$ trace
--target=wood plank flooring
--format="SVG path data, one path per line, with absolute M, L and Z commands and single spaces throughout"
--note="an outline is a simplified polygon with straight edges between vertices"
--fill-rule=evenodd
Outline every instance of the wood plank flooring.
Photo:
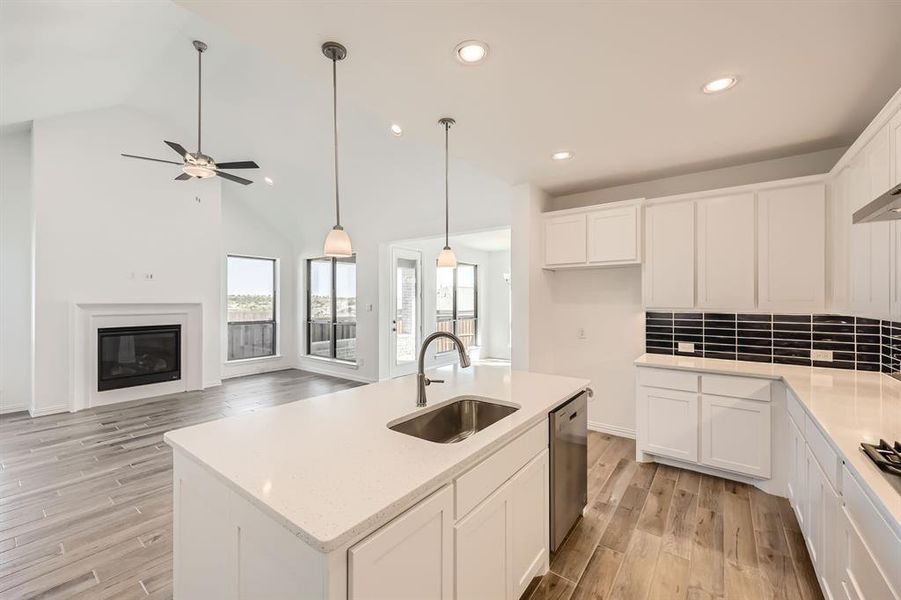
M 355 382 L 293 370 L 226 380 L 221 387 L 82 411 L 31 419 L 25 412 L 0 417 L 0 599 L 26 598 L 120 599 L 172 598 L 172 458 L 170 448 L 161 441 L 165 431 L 361 385 Z
M 797 522 L 785 499 L 768 495 L 751 486 L 662 465 L 635 462 L 635 441 L 591 432 L 589 438 L 589 499 L 587 511 L 551 561 L 550 570 L 525 596 L 532 600 L 576 600 L 623 599 L 627 600 L 772 599 L 812 600 L 822 598 Z

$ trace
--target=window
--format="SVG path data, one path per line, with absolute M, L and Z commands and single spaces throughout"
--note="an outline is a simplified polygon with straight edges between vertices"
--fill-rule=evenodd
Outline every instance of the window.
M 477 265 L 458 263 L 457 268 L 437 267 L 437 289 L 436 310 L 437 330 L 450 332 L 456 334 L 467 348 L 476 346 L 478 337 L 478 316 Z M 454 350 L 451 340 L 443 338 L 436 341 L 438 353 Z
M 227 315 L 228 361 L 276 355 L 276 259 L 228 255 L 227 260 Z
M 355 257 L 348 258 L 319 258 L 307 260 L 307 355 L 351 362 L 356 362 L 356 272 Z

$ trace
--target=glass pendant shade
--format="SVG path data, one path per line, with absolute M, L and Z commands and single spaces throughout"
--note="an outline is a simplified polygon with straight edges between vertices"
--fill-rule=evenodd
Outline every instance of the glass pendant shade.
M 349 257 L 353 255 L 351 241 L 349 236 L 341 226 L 336 226 L 328 232 L 324 245 L 324 255 L 328 257 Z
M 449 246 L 445 246 L 440 253 L 437 262 L 438 267 L 444 267 L 457 268 L 457 259 L 453 250 Z

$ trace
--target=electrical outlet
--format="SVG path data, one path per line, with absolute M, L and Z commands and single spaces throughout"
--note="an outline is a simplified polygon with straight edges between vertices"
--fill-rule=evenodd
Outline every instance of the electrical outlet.
M 833 351 L 829 350 L 821 350 L 811 349 L 811 358 L 813 361 L 828 362 L 833 362 Z
M 686 342 L 679 342 L 677 348 L 678 352 L 693 353 L 695 350 L 694 343 Z
M 586 333 L 584 328 L 579 328 L 577 334 L 577 338 L 580 339 L 585 339 L 587 338 Z

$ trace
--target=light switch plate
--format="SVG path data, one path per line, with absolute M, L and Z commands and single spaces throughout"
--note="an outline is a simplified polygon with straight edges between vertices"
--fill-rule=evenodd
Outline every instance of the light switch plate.
M 686 342 L 679 342 L 677 348 L 679 352 L 693 353 L 695 350 L 694 343 Z
M 815 361 L 826 362 L 833 362 L 833 351 L 829 350 L 821 350 L 811 349 L 811 359 Z

